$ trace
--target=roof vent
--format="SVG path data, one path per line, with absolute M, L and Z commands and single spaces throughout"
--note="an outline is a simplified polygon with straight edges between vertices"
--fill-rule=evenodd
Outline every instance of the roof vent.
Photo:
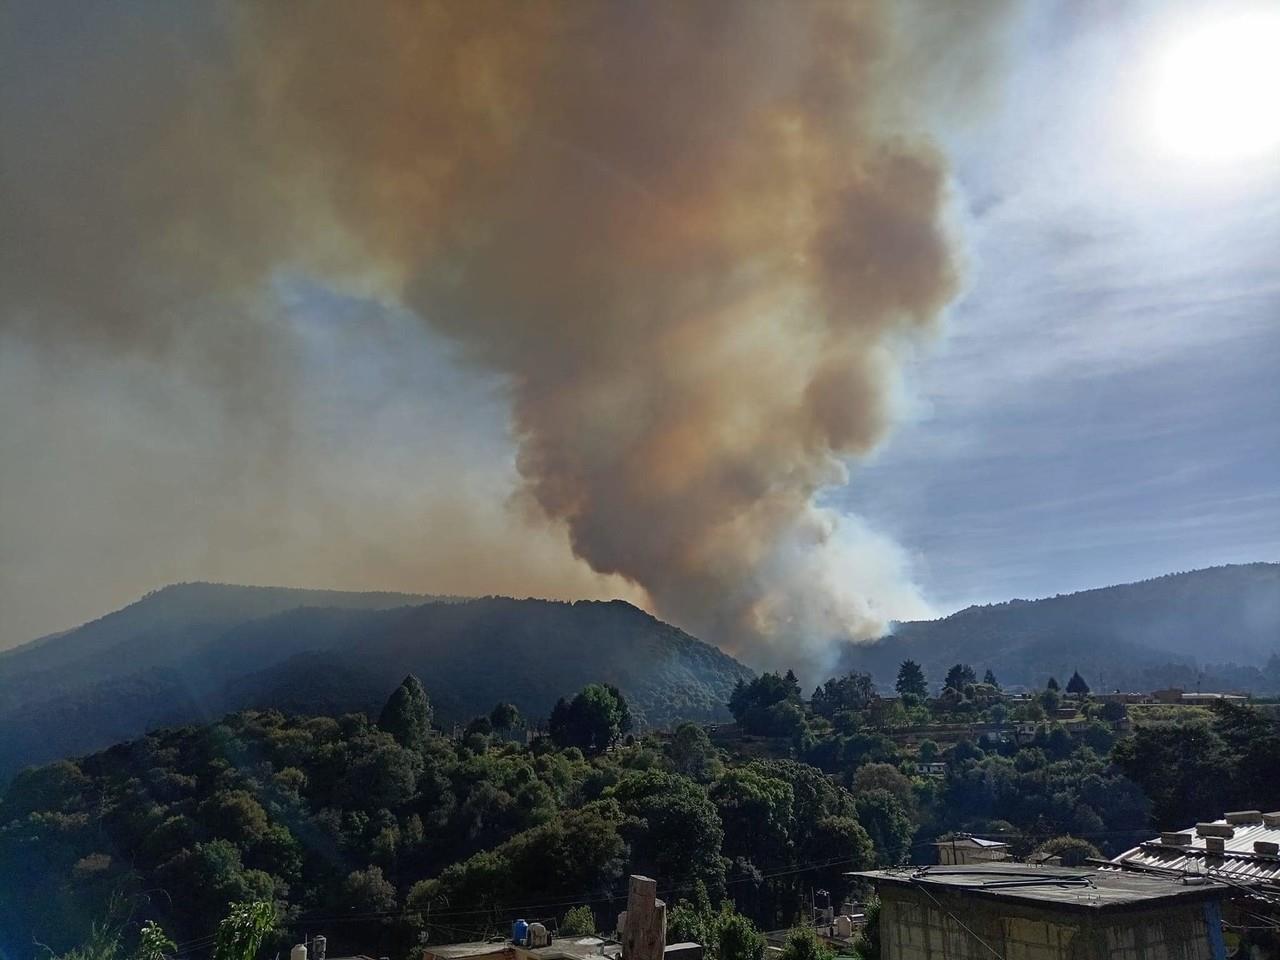
M 1280 812 L 1273 812 L 1271 813 L 1264 813 L 1263 818 L 1264 824 L 1268 827 L 1280 827 Z
M 1263 816 L 1260 810 L 1245 810 L 1243 811 L 1229 812 L 1225 814 L 1225 819 L 1228 824 L 1255 824 L 1263 822 Z
M 1280 843 L 1269 841 L 1258 840 L 1254 842 L 1254 852 L 1261 855 L 1274 856 L 1280 855 Z
M 1165 845 L 1177 846 L 1182 847 L 1191 845 L 1193 841 L 1193 835 L 1189 832 L 1162 832 L 1160 836 L 1160 842 Z
M 1234 829 L 1230 824 L 1217 822 L 1204 822 L 1196 824 L 1196 832 L 1199 837 L 1230 838 L 1234 836 Z
M 1221 837 L 1211 837 L 1205 839 L 1205 848 L 1208 853 L 1221 854 L 1225 852 L 1225 839 Z

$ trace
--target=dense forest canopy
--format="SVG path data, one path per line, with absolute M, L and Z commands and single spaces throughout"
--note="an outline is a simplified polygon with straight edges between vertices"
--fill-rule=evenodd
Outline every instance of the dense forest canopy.
M 655 875 L 672 906 L 672 933 L 706 937 L 716 960 L 738 960 L 735 950 L 755 951 L 754 929 L 786 927 L 802 917 L 813 888 L 858 898 L 846 870 L 932 860 L 935 840 L 966 830 L 1004 838 L 1020 856 L 1039 849 L 1074 859 L 1120 851 L 1158 828 L 1182 827 L 1230 808 L 1272 804 L 1280 789 L 1280 733 L 1273 718 L 1248 705 L 1156 712 L 1129 732 L 1125 708 L 1045 688 L 1033 698 L 1008 699 L 966 664 L 954 664 L 943 696 L 879 699 L 865 674 L 831 678 L 805 699 L 794 675 L 765 674 L 740 683 L 727 699 L 738 724 L 731 729 L 684 724 L 669 734 L 634 735 L 625 694 L 608 684 L 591 684 L 555 705 L 548 734 L 527 740 L 528 722 L 510 702 L 500 702 L 450 737 L 433 726 L 434 706 L 418 678 L 407 676 L 375 713 L 326 717 L 247 709 L 209 725 L 161 730 L 92 755 L 22 771 L 0 797 L 0 873 L 8 881 L 0 905 L 0 951 L 14 959 L 38 956 L 36 940 L 59 952 L 81 942 L 110 917 L 131 943 L 148 919 L 196 954 L 236 903 L 273 904 L 275 944 L 323 926 L 334 949 L 405 957 L 424 934 L 436 943 L 499 933 L 516 914 L 608 930 L 631 871 Z M 1028 736 L 961 739 L 947 747 L 902 735 L 916 726 L 947 723 L 1032 732 Z M 899 669 L 904 688 L 917 685 L 923 671 L 909 660 Z M 919 769 L 934 760 L 943 764 L 940 777 Z M 1079 714 L 1070 724 L 1053 720 L 1065 709 Z

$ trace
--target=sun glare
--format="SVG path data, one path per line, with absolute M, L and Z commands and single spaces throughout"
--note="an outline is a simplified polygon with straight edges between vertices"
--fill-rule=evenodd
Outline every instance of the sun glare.
M 1155 138 L 1163 150 L 1192 161 L 1215 162 L 1258 160 L 1280 150 L 1280 9 L 1272 7 L 1183 24 L 1169 36 L 1154 60 L 1147 109 Z

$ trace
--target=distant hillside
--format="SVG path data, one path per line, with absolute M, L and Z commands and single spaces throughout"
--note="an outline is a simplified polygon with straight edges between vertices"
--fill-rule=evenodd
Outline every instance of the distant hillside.
M 849 647 L 843 659 L 843 668 L 869 671 L 882 687 L 892 686 L 899 663 L 907 657 L 921 662 L 930 681 L 937 683 L 955 662 L 971 663 L 980 674 L 989 667 L 1003 684 L 1041 686 L 1051 674 L 1061 681 L 1077 668 L 1096 689 L 1146 689 L 1173 684 L 1194 688 L 1196 683 L 1250 689 L 1255 693 L 1280 691 L 1280 645 L 1280 564 L 1259 563 L 1211 568 L 1032 601 L 1022 600 L 967 608 L 941 620 L 900 623 L 893 635 L 865 647 Z
M 727 655 L 621 601 L 569 603 L 498 598 L 470 600 L 186 583 L 162 589 L 123 609 L 77 629 L 0 653 L 0 782 L 21 766 L 95 750 L 159 726 L 208 721 L 236 708 L 273 706 L 297 712 L 334 713 L 374 709 L 408 671 L 421 676 L 443 724 L 463 720 L 510 699 L 529 717 L 544 718 L 557 698 L 595 680 L 612 682 L 624 691 L 641 721 L 660 726 L 682 718 L 711 719 L 725 716 L 724 704 L 734 683 L 752 672 Z

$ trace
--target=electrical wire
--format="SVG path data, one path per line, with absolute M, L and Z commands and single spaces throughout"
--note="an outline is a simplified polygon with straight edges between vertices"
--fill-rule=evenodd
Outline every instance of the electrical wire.
M 924 884 L 922 875 L 917 874 L 911 877 L 912 884 L 926 895 L 937 907 L 941 911 L 964 930 L 998 960 L 1005 960 L 1005 958 L 981 937 L 939 902 L 927 888 Z

